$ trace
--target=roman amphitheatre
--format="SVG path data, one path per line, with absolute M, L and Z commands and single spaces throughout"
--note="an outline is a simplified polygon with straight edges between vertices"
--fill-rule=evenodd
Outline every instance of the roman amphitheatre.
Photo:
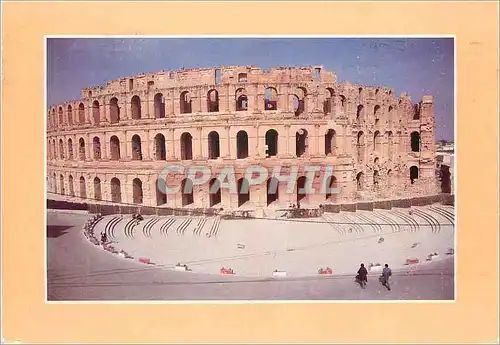
M 314 275 L 322 268 L 330 268 L 337 274 L 351 273 L 362 261 L 374 269 L 387 261 L 396 268 L 454 255 L 454 218 L 453 195 L 442 193 L 436 170 L 434 99 L 428 94 L 415 103 L 406 92 L 396 96 L 392 88 L 380 85 L 359 85 L 337 81 L 337 75 L 321 66 L 261 68 L 249 66 L 228 67 L 166 71 L 111 80 L 106 85 L 83 88 L 80 99 L 50 106 L 47 116 L 47 189 L 50 205 L 71 205 L 94 214 L 83 229 L 87 238 L 99 246 L 99 235 L 104 232 L 111 243 L 105 249 L 123 257 L 169 268 L 184 267 L 193 272 L 219 274 L 223 266 L 238 275 L 262 277 L 281 271 L 291 276 Z M 164 168 L 172 165 L 209 167 L 211 175 L 204 184 L 195 184 L 185 172 L 170 174 L 164 182 L 161 173 Z M 250 184 L 244 171 L 251 166 L 263 167 L 271 176 L 259 184 Z M 232 167 L 238 188 L 234 192 L 224 188 L 219 173 L 227 166 Z M 285 182 L 271 175 L 277 166 L 285 176 L 296 167 L 298 171 L 292 193 Z M 338 189 L 339 193 L 320 192 L 324 166 L 333 166 L 332 175 L 326 181 L 327 186 Z M 167 194 L 159 187 L 163 183 L 181 187 L 175 194 Z M 311 175 L 306 172 L 306 166 L 319 166 L 321 171 Z M 315 193 L 303 193 L 306 184 L 313 185 Z M 140 221 L 131 215 L 141 214 Z

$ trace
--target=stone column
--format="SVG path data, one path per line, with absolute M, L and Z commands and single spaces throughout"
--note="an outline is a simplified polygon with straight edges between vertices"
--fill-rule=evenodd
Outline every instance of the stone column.
M 316 142 L 316 147 L 313 153 L 315 155 L 320 155 L 320 148 L 321 144 L 320 143 L 320 126 L 319 124 L 315 124 L 315 128 Z
M 290 124 L 285 124 L 286 142 L 286 155 L 289 156 L 293 156 L 293 155 L 290 149 Z
M 175 159 L 176 155 L 175 156 L 174 137 L 174 129 L 170 128 L 171 129 L 168 129 L 166 140 L 166 156 L 167 160 L 170 160 Z
M 196 159 L 203 159 L 203 153 L 202 136 L 202 127 L 197 127 L 198 135 L 198 151 L 196 155 L 195 154 Z M 194 151 L 193 154 L 194 156 Z
M 232 158 L 231 157 L 230 140 L 230 126 L 225 126 L 227 142 L 227 149 L 225 157 L 228 159 Z

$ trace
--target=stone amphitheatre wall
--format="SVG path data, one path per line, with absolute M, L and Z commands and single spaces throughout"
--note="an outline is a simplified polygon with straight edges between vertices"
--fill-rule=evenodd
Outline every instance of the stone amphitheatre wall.
M 326 71 L 322 66 L 262 69 L 249 66 L 230 67 L 158 72 L 113 80 L 102 86 L 89 87 L 82 90 L 81 99 L 50 106 L 47 116 L 47 191 L 91 203 L 96 200 L 167 208 L 251 210 L 266 208 L 281 208 L 300 203 L 303 208 L 317 208 L 321 205 L 337 205 L 409 198 L 434 195 L 438 192 L 435 170 L 435 126 L 432 96 L 425 96 L 416 105 L 405 92 L 396 98 L 392 89 L 384 86 L 338 83 L 335 73 Z M 286 185 L 280 182 L 277 193 L 268 194 L 266 182 L 250 187 L 250 194 L 232 193 L 224 189 L 211 197 L 207 191 L 214 181 L 193 188 L 192 192 L 166 196 L 157 189 L 158 174 L 165 166 L 175 164 L 208 166 L 216 178 L 218 170 L 228 165 L 234 167 L 236 181 L 242 184 L 246 167 L 253 165 L 263 166 L 271 172 L 274 167 L 288 168 L 299 166 L 299 186 L 306 182 L 304 168 L 308 165 L 334 165 L 330 186 L 341 188 L 340 194 L 327 195 L 320 193 L 305 196 L 297 193 L 286 193 Z M 185 174 L 169 175 L 169 184 L 190 185 Z M 311 181 L 317 190 L 321 182 L 318 175 Z

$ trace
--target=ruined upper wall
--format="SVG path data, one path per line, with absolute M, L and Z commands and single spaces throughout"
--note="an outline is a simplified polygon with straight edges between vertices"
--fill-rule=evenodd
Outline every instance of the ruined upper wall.
M 326 83 L 337 83 L 337 78 L 335 73 L 324 70 L 323 66 L 297 67 L 275 67 L 265 70 L 261 68 L 252 66 L 230 66 L 230 67 L 195 69 L 184 69 L 172 71 L 162 71 L 157 73 L 143 74 L 109 81 L 105 86 L 97 86 L 82 89 L 82 98 L 89 98 L 101 95 L 146 90 L 150 88 L 163 89 L 175 87 L 191 87 L 201 85 L 236 84 L 245 83 L 267 83 L 271 84 L 288 83 L 309 83 L 313 82 Z

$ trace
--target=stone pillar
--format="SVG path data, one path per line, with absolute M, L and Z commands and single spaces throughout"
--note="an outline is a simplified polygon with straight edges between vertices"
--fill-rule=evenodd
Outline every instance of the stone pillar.
M 171 160 L 176 158 L 175 152 L 174 141 L 174 129 L 170 128 L 169 128 L 167 132 L 166 141 L 165 146 L 166 144 L 166 156 L 167 160 Z
M 285 124 L 284 129 L 285 127 L 285 132 L 286 150 L 286 155 L 289 156 L 293 156 L 293 154 L 290 149 L 290 124 Z
M 322 145 L 321 146 L 320 139 L 320 127 L 319 123 L 314 125 L 315 129 L 316 143 L 316 147 L 314 151 L 313 152 L 314 155 L 321 155 L 321 151 L 320 149 Z M 324 145 L 324 140 L 323 142 L 323 147 Z M 324 148 L 323 151 L 324 153 Z
M 226 133 L 227 149 L 225 157 L 228 159 L 231 159 L 231 151 L 230 146 L 231 148 L 230 131 L 230 126 L 225 126 Z M 236 155 L 235 156 L 236 158 Z
M 202 127 L 197 127 L 197 133 L 198 139 L 197 137 L 198 143 L 198 151 L 195 155 L 194 151 L 193 154 L 196 158 L 197 159 L 203 159 L 203 154 L 202 135 Z

